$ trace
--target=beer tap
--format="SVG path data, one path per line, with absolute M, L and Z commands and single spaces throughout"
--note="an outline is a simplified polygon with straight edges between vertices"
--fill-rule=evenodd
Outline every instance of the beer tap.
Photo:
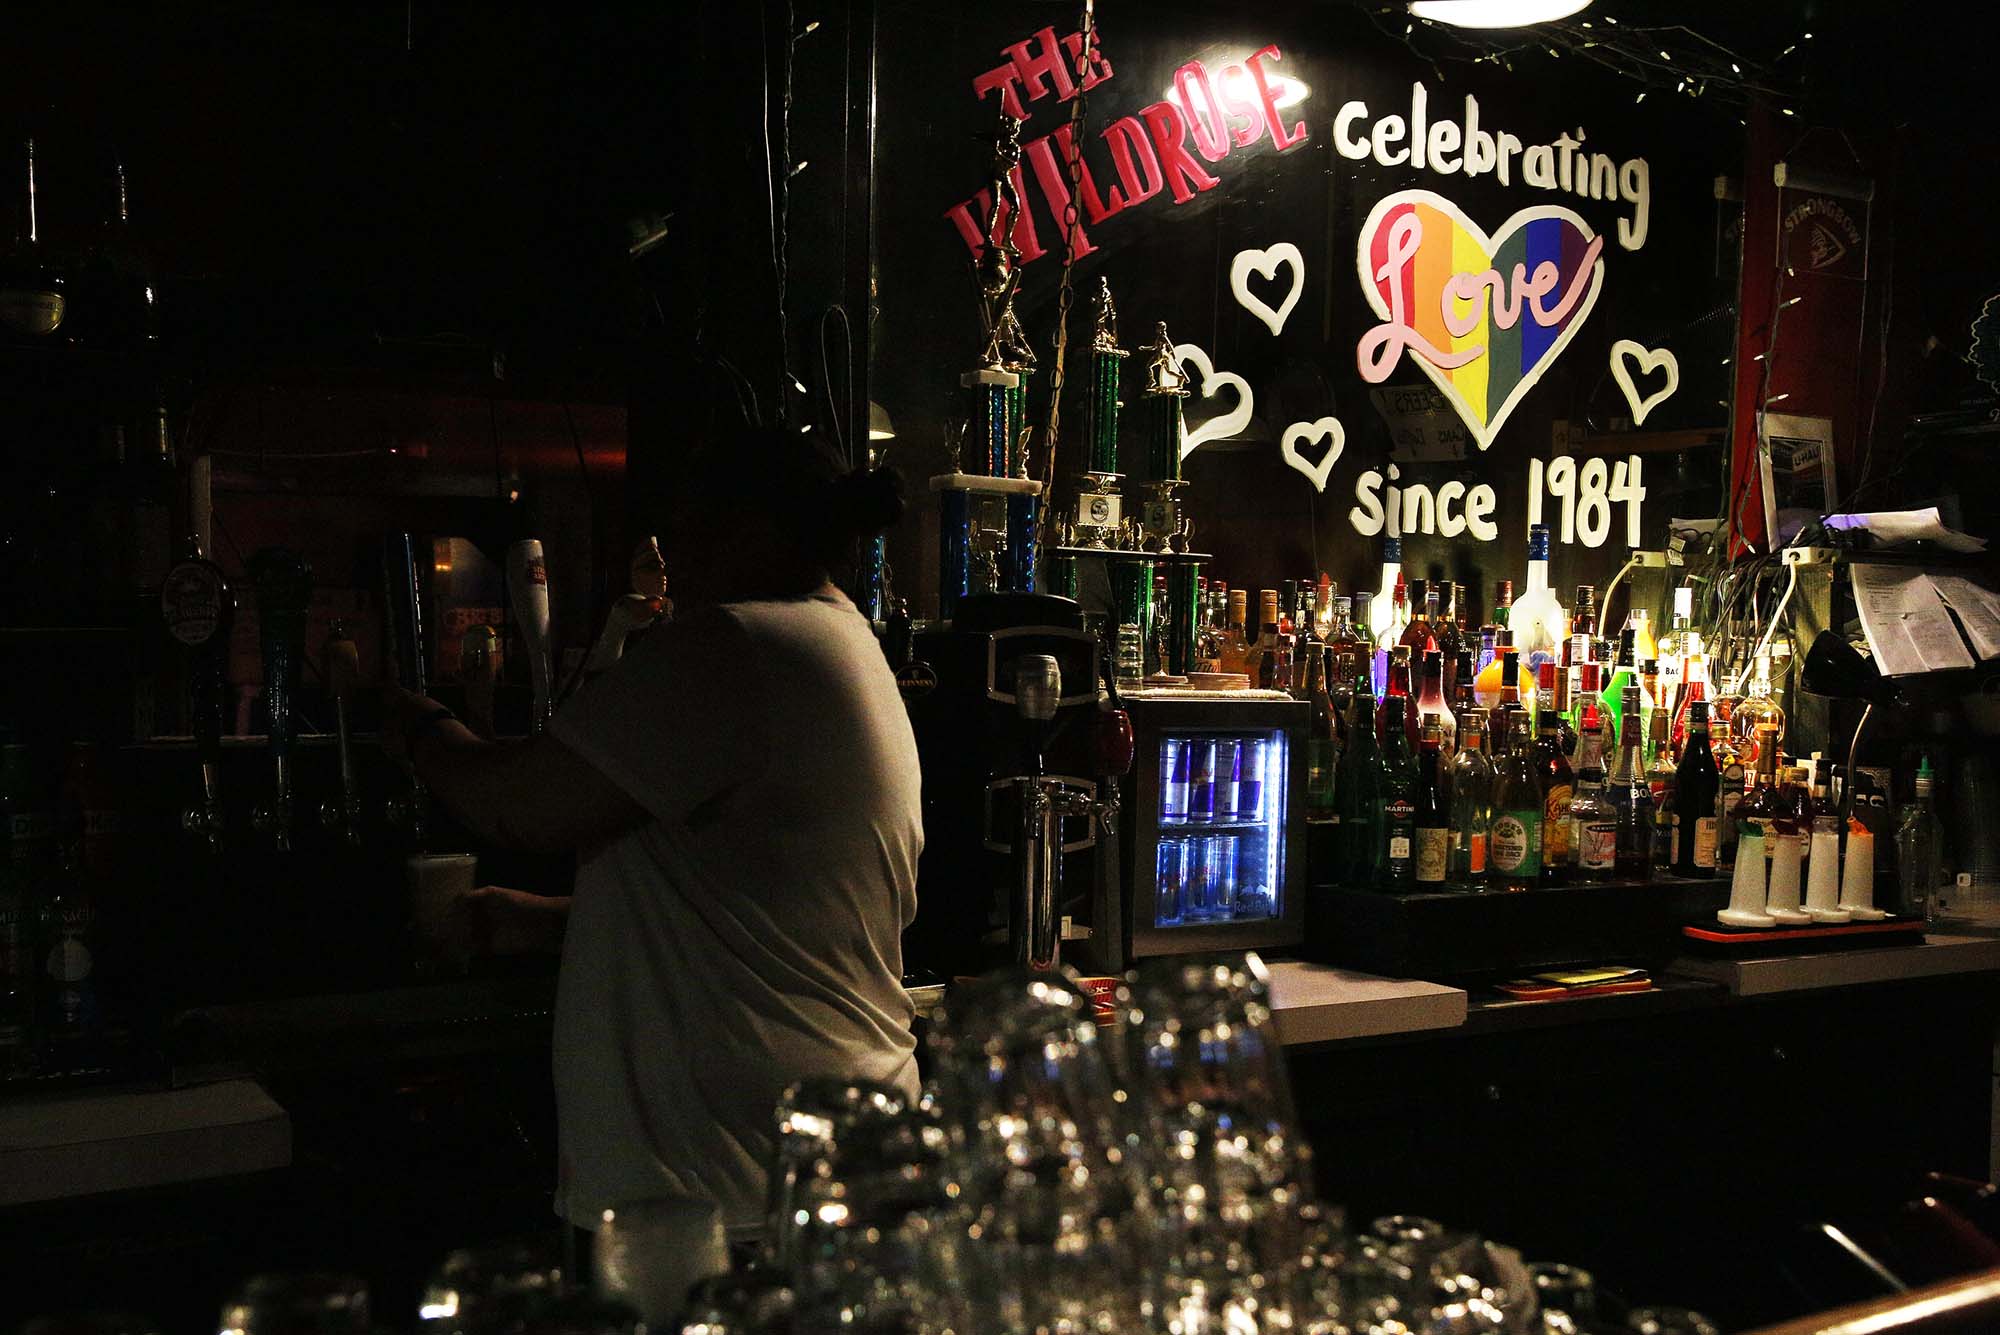
M 399 685 L 420 696 L 428 694 L 423 610 L 425 598 L 421 569 L 417 563 L 415 537 L 408 532 L 390 534 L 384 548 L 385 616 L 386 629 Z M 407 829 L 419 848 L 424 845 L 427 823 L 427 793 L 411 768 L 410 790 L 384 804 L 388 824 Z
M 1027 655 L 1016 662 L 1015 706 L 1028 731 L 1027 773 L 997 782 L 1017 788 L 1020 825 L 1015 851 L 1017 859 L 1017 889 L 1010 906 L 1010 938 L 1016 964 L 1031 970 L 1044 971 L 1059 967 L 1061 930 L 1060 859 L 1066 848 L 1061 834 L 1064 816 L 1100 817 L 1100 805 L 1088 788 L 1044 773 L 1043 755 L 1063 690 L 1058 660 L 1049 655 Z
M 204 558 L 197 541 L 190 540 L 184 559 L 171 568 L 162 586 L 161 609 L 170 636 L 186 648 L 188 657 L 190 723 L 201 771 L 202 799 L 182 811 L 183 829 L 204 837 L 211 853 L 220 853 L 225 825 L 221 793 L 222 729 L 228 694 L 227 672 L 235 596 L 219 567 Z
M 358 847 L 361 843 L 361 803 L 351 750 L 350 705 L 353 690 L 359 676 L 358 650 L 342 622 L 334 621 L 322 651 L 322 676 L 334 703 L 340 785 L 340 799 L 321 803 L 320 818 L 323 826 L 338 833 L 347 846 Z
M 290 852 L 293 805 L 292 751 L 296 725 L 296 697 L 299 684 L 307 610 L 311 593 L 311 569 L 303 557 L 284 548 L 266 547 L 253 554 L 248 566 L 257 596 L 268 725 L 268 744 L 273 763 L 274 787 L 270 800 L 258 804 L 253 813 L 253 825 L 273 835 L 278 852 Z
M 552 711 L 552 667 L 550 655 L 550 614 L 547 571 L 541 541 L 526 538 L 510 545 L 507 561 L 507 581 L 515 616 L 526 650 L 533 688 L 533 704 L 529 732 L 539 734 L 544 731 Z

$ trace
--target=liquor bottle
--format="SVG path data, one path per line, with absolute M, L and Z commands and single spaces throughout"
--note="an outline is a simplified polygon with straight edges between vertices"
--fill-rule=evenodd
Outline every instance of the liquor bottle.
M 1700 647 L 1699 637 L 1690 635 L 1691 650 L 1683 662 L 1680 701 L 1675 714 L 1671 737 L 1676 762 L 1683 753 L 1686 743 L 1692 705 L 1698 701 L 1702 703 L 1705 718 L 1709 717 L 1708 676 L 1706 658 Z
M 1419 886 L 1436 887 L 1445 883 L 1448 870 L 1450 846 L 1449 812 L 1443 794 L 1442 726 L 1436 715 L 1426 714 L 1422 723 L 1414 818 L 1414 853 L 1412 878 Z
M 1543 796 L 1541 881 L 1546 884 L 1559 883 L 1567 878 L 1572 857 L 1570 810 L 1575 793 L 1575 777 L 1561 745 L 1559 716 L 1552 704 L 1538 715 L 1533 760 L 1541 782 Z M 1543 672 L 1552 678 L 1557 666 L 1552 662 L 1544 665 Z
M 1222 639 L 1218 671 L 1230 674 L 1246 674 L 1249 645 L 1246 629 L 1247 609 L 1247 591 L 1239 588 L 1227 590 L 1227 623 Z
M 49 879 L 42 914 L 44 933 L 38 949 L 41 965 L 41 996 L 37 1004 L 37 1024 L 44 1047 L 42 1062 L 60 1067 L 72 1063 L 74 1050 L 94 1036 L 98 1020 L 95 968 L 96 936 L 93 888 L 80 863 L 82 848 L 82 812 L 60 822 L 73 827 L 76 837 L 58 837 L 54 870 Z
M 1652 866 L 1657 872 L 1671 871 L 1675 853 L 1674 844 L 1677 807 L 1677 775 L 1667 738 L 1667 711 L 1657 707 L 1649 717 L 1646 750 L 1648 759 L 1646 773 L 1654 804 L 1654 826 L 1652 842 Z
M 1415 701 L 1409 650 L 1399 645 L 1393 652 L 1385 689 L 1377 709 L 1378 742 L 1386 748 L 1388 743 L 1387 736 L 1391 727 L 1401 722 L 1410 748 L 1413 752 L 1417 742 L 1415 712 L 1402 707 L 1405 699 L 1414 707 Z
M 1462 719 L 1467 712 L 1477 708 L 1474 690 L 1473 651 L 1462 646 L 1456 655 L 1457 667 L 1452 676 L 1451 702 L 1454 713 Z
M 1483 887 L 1488 861 L 1488 842 L 1494 774 L 1492 762 L 1485 752 L 1486 714 L 1474 706 L 1460 715 L 1458 745 L 1451 761 L 1448 778 L 1452 843 L 1448 876 L 1453 885 L 1469 890 Z
M 1421 716 L 1436 719 L 1440 725 L 1441 752 L 1447 765 L 1456 745 L 1457 717 L 1445 700 L 1443 682 L 1444 676 L 1442 651 L 1433 649 L 1424 653 L 1422 661 L 1422 679 L 1417 698 L 1417 708 Z
M 1390 660 L 1394 650 L 1401 645 L 1402 637 L 1410 622 L 1407 585 L 1403 576 L 1398 574 L 1391 595 L 1390 628 L 1375 641 L 1372 665 L 1372 671 L 1378 695 L 1386 693 Z
M 1762 835 L 1764 855 L 1767 863 L 1773 855 L 1777 833 L 1776 822 L 1789 816 L 1788 807 L 1779 782 L 1778 770 L 1779 750 L 1776 744 L 1774 730 L 1768 730 L 1753 740 L 1758 753 L 1751 784 L 1737 810 L 1736 821 L 1739 838 L 1753 834 Z
M 1524 698 L 1532 703 L 1537 689 L 1537 678 L 1527 667 L 1511 639 L 1511 629 L 1502 626 L 1498 631 L 1495 659 L 1475 675 L 1475 701 L 1492 716 L 1499 710 L 1510 687 L 1517 703 Z M 1492 731 L 1495 737 L 1505 736 L 1497 727 Z
M 49 259 L 41 244 L 35 141 L 25 140 L 25 193 L 20 196 L 22 211 L 18 216 L 16 237 L 10 250 L 0 258 L 0 328 L 22 342 L 46 343 L 58 339 L 69 308 L 68 276 Z
M 1346 742 L 1336 769 L 1335 800 L 1340 828 L 1337 874 L 1340 880 L 1357 885 L 1370 883 L 1375 873 L 1375 852 L 1380 826 L 1381 777 L 1380 754 L 1375 731 L 1375 705 L 1365 677 L 1357 682 L 1345 729 Z
M 1461 586 L 1442 581 L 1438 584 L 1439 594 L 1439 609 L 1433 620 L 1433 632 L 1439 650 L 1443 656 L 1443 693 L 1447 701 L 1451 699 L 1455 687 L 1457 656 L 1463 645 L 1463 638 L 1454 618 L 1453 607 L 1446 604 L 1453 602 L 1455 592 Z
M 1575 792 L 1568 809 L 1569 840 L 1573 855 L 1573 876 L 1580 881 L 1599 881 L 1611 878 L 1616 873 L 1619 823 L 1619 812 L 1604 795 L 1605 775 L 1603 755 L 1603 735 L 1597 727 L 1597 704 L 1591 700 L 1586 706 L 1590 727 L 1580 733 Z
M 1717 872 L 1719 774 L 1710 748 L 1707 703 L 1696 699 L 1688 711 L 1689 732 L 1675 776 L 1676 838 L 1674 871 L 1684 877 L 1711 877 Z
M 1754 768 L 1746 767 L 1733 732 L 1727 728 L 1717 728 L 1711 717 L 1710 737 L 1712 753 L 1719 777 L 1717 871 L 1726 871 L 1733 868 L 1739 832 L 1738 813 L 1748 788 L 1754 780 Z
M 1418 762 L 1407 738 L 1414 715 L 1414 701 L 1406 695 L 1385 700 L 1400 717 L 1391 717 L 1383 734 L 1381 760 L 1381 831 L 1378 881 L 1387 888 L 1406 888 L 1413 879 L 1415 827 Z
M 1396 591 L 1402 586 L 1401 547 L 1399 538 L 1385 538 L 1383 561 L 1377 590 L 1371 599 L 1364 624 L 1377 661 L 1381 664 L 1374 678 L 1374 691 L 1379 695 L 1384 688 L 1386 677 L 1386 650 L 1399 641 L 1404 626 L 1398 622 Z
M 1652 796 L 1642 759 L 1643 743 L 1637 724 L 1637 683 L 1627 687 L 1623 704 L 1635 725 L 1619 734 L 1619 760 L 1609 781 L 1608 800 L 1618 813 L 1616 873 L 1620 879 L 1643 881 L 1651 879 L 1651 849 L 1655 825 Z
M 1577 734 L 1567 718 L 1563 684 L 1566 678 L 1557 664 L 1550 662 L 1542 665 L 1535 694 L 1537 728 L 1545 718 L 1554 721 L 1562 756 L 1569 757 L 1577 752 Z
M 1665 733 L 1660 734 L 1661 742 L 1656 744 L 1653 722 L 1656 717 L 1666 722 L 1668 711 L 1662 702 L 1659 692 L 1657 659 L 1643 656 L 1643 641 L 1639 646 L 1640 653 L 1639 678 L 1642 689 L 1642 700 L 1651 701 L 1650 705 L 1642 709 L 1645 723 L 1646 751 L 1645 757 L 1649 767 L 1654 760 L 1657 746 L 1665 742 Z
M 1497 584 L 1494 608 L 1490 620 L 1480 628 L 1481 647 L 1475 665 L 1475 672 L 1482 674 L 1500 651 L 1500 644 L 1507 626 L 1513 593 L 1512 581 L 1502 580 Z
M 1317 582 L 1314 608 L 1313 633 L 1320 643 L 1331 643 L 1336 623 L 1334 606 L 1338 598 L 1337 587 L 1326 572 L 1321 572 Z
M 1583 664 L 1594 661 L 1598 622 L 1595 585 L 1579 584 L 1576 589 L 1570 633 L 1563 643 L 1562 662 L 1568 693 L 1572 696 L 1581 689 L 1580 669 Z
M 1309 819 L 1330 819 L 1335 813 L 1335 782 L 1339 752 L 1338 731 L 1331 698 L 1327 690 L 1324 646 L 1316 646 L 1307 653 L 1304 692 L 1312 711 L 1307 738 L 1307 775 L 1306 804 Z
M 1350 597 L 1348 613 L 1337 623 L 1332 647 L 1336 657 L 1334 667 L 1336 683 L 1345 687 L 1351 695 L 1361 682 L 1368 680 L 1372 688 L 1370 664 L 1372 659 L 1372 646 L 1365 629 L 1368 604 L 1373 595 L 1357 593 Z
M 1566 717 L 1566 723 L 1580 746 L 1587 729 L 1601 729 L 1605 719 L 1598 686 L 1602 665 L 1593 661 L 1581 665 L 1578 694 L 1572 697 Z
M 1513 734 L 1510 715 L 1519 715 L 1532 721 L 1524 702 L 1524 696 L 1531 701 L 1535 687 L 1521 663 L 1517 652 L 1510 646 L 1503 649 L 1501 657 L 1496 662 L 1495 685 L 1491 705 L 1487 704 L 1482 682 L 1476 692 L 1493 721 L 1491 736 L 1497 741 L 1506 741 L 1510 746 Z
M 1756 655 L 1749 693 L 1735 703 L 1728 716 L 1729 730 L 1746 765 L 1756 765 L 1758 757 L 1758 738 L 1767 726 L 1772 729 L 1778 745 L 1782 748 L 1786 720 L 1784 711 L 1772 694 L 1769 652 Z
M 1245 656 L 1244 670 L 1252 686 L 1265 686 L 1268 682 L 1266 663 L 1277 650 L 1278 622 L 1278 591 L 1274 589 L 1260 589 L 1255 635 Z
M 1297 634 L 1297 626 L 1295 615 L 1297 605 L 1298 587 L 1297 580 L 1281 580 L 1278 597 L 1278 627 L 1281 634 Z
M 1301 645 L 1319 639 L 1317 627 L 1317 582 L 1311 579 L 1301 579 L 1297 585 L 1297 600 L 1293 618 L 1295 635 Z
M 1517 712 L 1505 716 L 1506 748 L 1496 759 L 1488 845 L 1489 881 L 1498 888 L 1521 891 L 1537 884 L 1541 870 L 1541 841 L 1544 810 L 1543 789 L 1532 755 L 1531 726 L 1526 714 Z
M 1913 797 L 1899 812 L 1896 840 L 1902 913 L 1934 923 L 1940 915 L 1938 889 L 1943 879 L 1943 829 L 1933 808 L 1934 774 L 1928 756 L 1922 758 L 1913 781 Z
M 1634 632 L 1639 661 L 1643 664 L 1649 660 L 1657 660 L 1660 651 L 1654 632 L 1649 611 L 1644 608 L 1634 608 L 1628 613 L 1627 628 Z
M 1541 662 L 1560 660 L 1563 639 L 1570 632 L 1567 615 L 1551 589 L 1548 576 L 1550 537 L 1548 526 L 1537 524 L 1529 528 L 1527 588 L 1512 604 L 1508 624 L 1513 633 L 1513 642 L 1531 671 L 1538 671 Z
M 1416 604 L 1415 614 L 1399 639 L 1401 645 L 1410 649 L 1413 661 L 1421 662 L 1422 654 L 1439 648 L 1436 631 L 1439 614 L 1438 598 L 1435 586 L 1421 580 L 1417 582 L 1423 585 L 1420 604 Z
M 1691 629 L 1693 588 L 1679 585 L 1673 591 L 1673 610 L 1668 634 L 1660 641 L 1657 654 L 1660 682 L 1658 700 L 1673 716 L 1678 713 L 1684 664 L 1694 642 L 1699 641 Z
M 1291 632 L 1280 631 L 1276 637 L 1277 643 L 1270 666 L 1271 688 L 1299 695 L 1299 677 L 1296 670 L 1298 636 Z
M 1627 687 L 1637 688 L 1641 713 L 1633 718 L 1634 729 L 1640 737 L 1644 736 L 1644 713 L 1652 708 L 1653 702 L 1645 695 L 1637 658 L 1635 631 L 1628 627 L 1620 633 L 1616 667 L 1600 695 L 1600 702 L 1610 716 L 1613 727 L 1622 740 L 1626 725 L 1623 710 Z

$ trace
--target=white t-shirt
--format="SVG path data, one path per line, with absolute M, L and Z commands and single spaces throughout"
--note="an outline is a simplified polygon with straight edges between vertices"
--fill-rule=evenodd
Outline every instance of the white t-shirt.
M 922 844 L 918 755 L 893 676 L 864 618 L 831 585 L 812 598 L 730 604 L 659 627 L 565 707 L 552 725 L 555 735 L 626 792 L 653 817 L 581 857 L 561 968 L 553 1054 L 561 1155 L 556 1209 L 575 1224 L 594 1228 L 602 1209 L 644 1198 L 685 1193 L 717 1201 L 732 1239 L 761 1232 L 777 1104 L 787 1085 L 806 1076 L 869 1078 L 916 1090 L 912 1007 L 901 987 L 901 933 L 914 916 L 916 867 Z

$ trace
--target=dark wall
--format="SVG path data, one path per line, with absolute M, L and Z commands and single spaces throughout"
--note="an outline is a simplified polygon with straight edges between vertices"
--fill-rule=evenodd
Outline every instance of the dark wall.
M 1373 587 L 1380 541 L 1360 538 L 1347 521 L 1358 473 L 1387 463 L 1394 442 L 1356 369 L 1356 343 L 1375 322 L 1356 276 L 1356 235 L 1375 201 L 1405 187 L 1439 191 L 1491 233 L 1517 210 L 1557 202 L 1573 208 L 1599 233 L 1611 233 L 1633 206 L 1524 187 L 1495 182 L 1353 161 L 1333 149 L 1332 121 L 1344 101 L 1366 100 L 1370 121 L 1390 111 L 1409 117 L 1413 81 L 1425 83 L 1433 116 L 1460 117 L 1467 93 L 1478 97 L 1482 128 L 1508 130 L 1532 145 L 1584 127 L 1586 148 L 1649 162 L 1652 212 L 1644 249 L 1629 252 L 1608 238 L 1602 294 L 1577 336 L 1514 410 L 1490 448 L 1458 464 L 1402 465 L 1410 481 L 1490 481 L 1498 492 L 1499 541 L 1488 548 L 1424 538 L 1406 542 L 1407 565 L 1517 580 L 1525 560 L 1526 460 L 1551 454 L 1558 431 L 1608 433 L 1631 413 L 1608 372 L 1608 345 L 1621 337 L 1677 352 L 1682 387 L 1646 420 L 1647 433 L 1723 426 L 1734 279 L 1734 209 L 1716 204 L 1714 178 L 1740 170 L 1742 126 L 1718 103 L 1656 94 L 1639 104 L 1631 87 L 1579 63 L 1520 57 L 1520 70 L 1460 63 L 1433 68 L 1351 6 L 1277 4 L 1248 11 L 1175 4 L 1101 6 L 1101 46 L 1116 72 L 1089 95 L 1084 162 L 1099 186 L 1120 179 L 1103 128 L 1162 99 L 1183 61 L 1201 57 L 1212 69 L 1273 42 L 1283 53 L 1268 68 L 1306 83 L 1311 93 L 1284 116 L 1305 126 L 1306 142 L 1279 152 L 1270 136 L 1203 167 L 1221 183 L 1177 204 L 1169 191 L 1084 229 L 1094 251 L 1077 263 L 1078 312 L 1071 329 L 1073 355 L 1087 339 L 1088 294 L 1106 277 L 1118 298 L 1126 347 L 1147 343 L 1157 320 L 1251 383 L 1257 414 L 1240 440 L 1201 446 L 1186 462 L 1198 546 L 1217 553 L 1215 575 L 1251 587 L 1325 567 L 1347 588 Z M 979 135 L 990 131 L 995 107 L 975 99 L 973 79 L 1006 59 L 1003 47 L 1075 21 L 1063 8 L 1015 3 L 953 10 L 889 3 L 882 23 L 881 316 L 876 347 L 876 394 L 898 423 L 892 455 L 911 473 L 941 471 L 954 387 L 980 341 L 963 242 L 945 213 L 985 183 Z M 1277 338 L 1230 297 L 1227 269 L 1235 252 L 1284 240 L 1300 246 L 1306 269 L 1302 298 Z M 1644 545 L 1661 546 L 1669 516 L 1713 516 L 1719 507 L 1720 452 L 1647 457 Z M 1037 391 L 1047 388 L 1062 233 L 1031 165 L 1024 170 L 1036 236 L 1050 254 L 1027 265 L 1019 306 L 1042 359 Z M 1346 447 L 1322 494 L 1277 457 L 1285 426 L 1335 414 L 1346 428 Z M 1625 556 L 1616 539 L 1598 548 L 1557 546 L 1552 573 L 1559 584 L 1606 581 Z M 932 543 L 927 529 L 898 547 L 904 591 L 929 608 Z M 1071 107 L 1052 95 L 1029 105 L 1024 143 L 1063 125 Z M 1057 470 L 1061 506 L 1082 463 L 1072 402 Z M 1406 358 L 1383 388 L 1429 385 Z M 1191 423 L 1210 415 L 1220 400 L 1190 403 Z M 1140 455 L 1128 429 L 1128 469 Z

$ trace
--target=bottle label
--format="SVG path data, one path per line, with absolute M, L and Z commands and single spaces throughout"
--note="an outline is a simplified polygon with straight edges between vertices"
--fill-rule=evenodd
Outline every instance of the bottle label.
M 1470 832 L 1467 842 L 1468 872 L 1475 875 L 1485 873 L 1488 865 L 1488 836 L 1484 830 L 1475 830 Z
M 1408 835 L 1400 833 L 1391 833 L 1387 841 L 1388 857 L 1391 862 L 1408 862 L 1412 855 L 1412 840 Z
M 1334 747 L 1330 740 L 1321 738 L 1310 740 L 1307 747 L 1308 763 L 1307 797 L 1311 806 L 1331 805 L 1334 789 Z
M 1573 786 L 1557 783 L 1549 788 L 1545 797 L 1542 828 L 1543 856 L 1551 865 L 1565 865 L 1570 851 L 1571 827 L 1569 812 L 1573 797 Z
M 1610 870 L 1616 865 L 1617 827 L 1615 823 L 1600 821 L 1579 824 L 1577 835 L 1577 866 L 1585 870 Z
M 1414 880 L 1426 883 L 1441 883 L 1445 880 L 1450 840 L 1449 829 L 1441 827 L 1421 827 L 1416 830 Z
M 1695 819 L 1694 827 L 1692 857 L 1693 865 L 1698 868 L 1712 870 L 1717 866 L 1718 821 L 1715 817 L 1701 816 Z
M 1496 814 L 1491 825 L 1488 851 L 1493 869 L 1504 874 L 1535 874 L 1540 870 L 1539 839 L 1541 816 L 1540 811 L 1512 811 Z

